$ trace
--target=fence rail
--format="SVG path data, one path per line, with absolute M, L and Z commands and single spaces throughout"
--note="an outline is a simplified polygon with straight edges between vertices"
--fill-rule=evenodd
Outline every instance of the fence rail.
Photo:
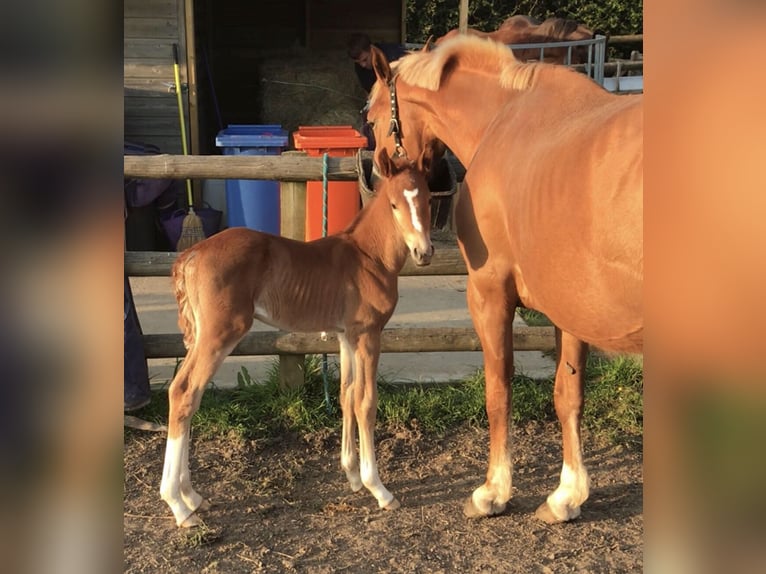
M 481 351 L 481 345 L 478 337 L 473 328 L 467 327 L 420 327 L 416 328 L 392 328 L 383 330 L 381 342 L 381 353 L 475 351 Z M 272 355 L 337 354 L 339 350 L 339 343 L 335 334 L 329 333 L 324 337 L 317 333 L 295 333 L 280 331 L 250 331 L 230 354 L 241 356 Z M 553 327 L 514 326 L 514 351 L 537 350 L 553 350 L 555 346 Z M 149 334 L 144 336 L 144 347 L 148 358 L 169 358 L 185 356 L 186 351 L 180 334 Z
M 280 156 L 124 156 L 124 176 L 132 178 L 171 178 L 272 179 L 282 181 L 282 235 L 303 239 L 306 181 L 322 179 L 322 158 L 287 153 Z M 280 382 L 285 387 L 295 387 L 303 384 L 302 355 L 309 354 L 338 353 L 339 344 L 335 335 L 329 333 L 325 338 L 315 333 L 290 333 L 279 331 L 251 331 L 235 348 L 232 355 L 278 355 L 280 363 Z M 419 327 L 384 329 L 381 344 L 383 353 L 481 351 L 480 341 L 473 328 L 459 327 Z M 126 251 L 124 255 L 125 273 L 129 276 L 169 276 L 178 253 Z M 468 271 L 456 245 L 438 246 L 430 266 L 418 267 L 408 261 L 401 272 L 402 276 L 445 275 L 464 275 Z M 556 347 L 553 327 L 514 327 L 514 349 L 550 351 Z M 185 356 L 181 333 L 144 335 L 144 347 L 148 358 L 171 358 Z M 327 179 L 337 181 L 358 179 L 356 157 L 329 158 Z

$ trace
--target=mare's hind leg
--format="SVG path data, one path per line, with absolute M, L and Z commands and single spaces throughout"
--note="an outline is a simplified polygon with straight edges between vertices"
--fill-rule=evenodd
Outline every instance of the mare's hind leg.
M 341 465 L 354 492 L 360 490 L 363 486 L 361 478 L 356 448 L 356 416 L 354 412 L 354 351 L 344 334 L 338 334 L 340 345 L 340 361 L 341 365 L 340 374 L 341 378 L 340 391 L 340 397 L 342 416 Z
M 464 506 L 464 513 L 470 517 L 494 515 L 502 512 L 511 496 L 512 486 L 511 427 L 513 360 L 512 322 L 518 300 L 509 279 L 504 280 L 495 274 L 482 275 L 478 272 L 469 275 L 467 290 L 468 307 L 476 330 L 482 344 L 485 372 L 486 409 L 488 416 L 490 438 L 488 471 L 485 483 L 475 490 Z
M 554 403 L 556 412 L 562 428 L 563 452 L 563 462 L 559 486 L 536 511 L 536 516 L 548 523 L 564 522 L 580 515 L 580 507 L 589 495 L 589 476 L 583 463 L 580 430 L 583 406 L 583 389 L 585 368 L 588 352 L 588 345 L 567 333 L 556 328 L 557 364 L 554 393 Z

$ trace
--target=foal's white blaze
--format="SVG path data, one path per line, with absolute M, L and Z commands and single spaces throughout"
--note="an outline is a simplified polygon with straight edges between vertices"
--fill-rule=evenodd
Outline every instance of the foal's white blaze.
M 414 227 L 418 232 L 422 232 L 423 228 L 421 223 L 417 214 L 417 208 L 415 204 L 414 200 L 417 196 L 419 192 L 418 187 L 413 190 L 405 189 L 403 192 L 406 199 L 410 208 L 412 222 Z

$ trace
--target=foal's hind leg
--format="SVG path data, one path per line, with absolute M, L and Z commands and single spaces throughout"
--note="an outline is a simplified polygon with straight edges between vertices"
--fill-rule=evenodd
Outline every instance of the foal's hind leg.
M 488 470 L 485 483 L 475 490 L 464 506 L 464 513 L 470 517 L 494 515 L 502 512 L 512 493 L 511 423 L 513 362 L 512 322 L 517 302 L 516 292 L 507 279 L 503 280 L 495 274 L 476 272 L 469 275 L 467 287 L 467 300 L 471 316 L 482 345 L 485 371 L 485 391 L 490 437 Z
M 356 416 L 354 410 L 354 383 L 355 379 L 354 370 L 354 351 L 344 334 L 338 334 L 340 345 L 340 361 L 341 365 L 340 372 L 341 379 L 340 386 L 340 397 L 342 416 L 341 465 L 345 472 L 353 491 L 356 492 L 362 488 L 362 484 L 356 447 Z
M 554 393 L 554 403 L 556 412 L 562 428 L 563 452 L 563 462 L 559 486 L 536 511 L 536 516 L 548 523 L 564 522 L 580 515 L 580 507 L 589 495 L 589 477 L 582 460 L 582 452 L 580 432 L 583 404 L 583 389 L 585 368 L 588 352 L 588 345 L 567 333 L 556 328 L 556 339 L 558 354 Z
M 169 505 L 178 526 L 188 527 L 200 524 L 201 520 L 193 513 L 208 506 L 203 498 L 192 488 L 188 460 L 191 418 L 198 409 L 205 387 L 225 359 L 249 328 L 249 323 L 246 329 L 239 328 L 235 333 L 230 328 L 226 338 L 200 336 L 190 350 L 181 368 L 169 387 L 169 410 L 168 435 L 162 481 L 160 490 L 161 496 Z

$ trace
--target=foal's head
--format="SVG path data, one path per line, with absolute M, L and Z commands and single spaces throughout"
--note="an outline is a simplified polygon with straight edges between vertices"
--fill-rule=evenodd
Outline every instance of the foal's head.
M 426 152 L 422 153 L 416 162 L 403 157 L 391 158 L 384 148 L 378 156 L 378 181 L 376 193 L 379 201 L 387 201 L 391 208 L 396 227 L 404 240 L 415 264 L 419 266 L 429 265 L 434 249 L 430 237 L 431 221 L 430 192 L 425 175 L 430 170 L 430 154 Z

